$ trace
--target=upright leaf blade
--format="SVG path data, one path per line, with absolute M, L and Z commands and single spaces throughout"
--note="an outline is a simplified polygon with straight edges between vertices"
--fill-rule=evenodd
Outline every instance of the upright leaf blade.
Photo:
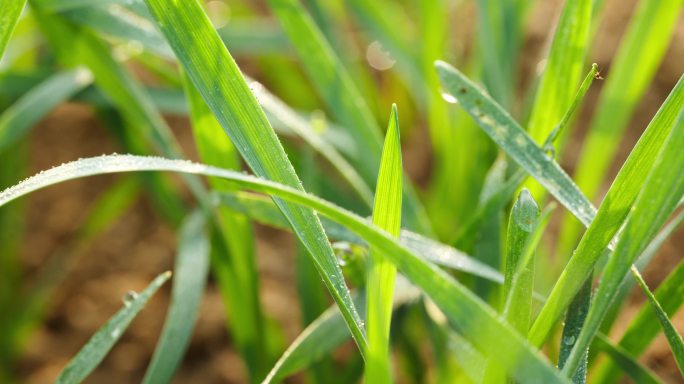
M 76 383 L 80 382 L 97 367 L 121 336 L 125 330 L 136 316 L 144 307 L 148 301 L 152 296 L 171 276 L 171 272 L 165 272 L 154 279 L 145 290 L 126 301 L 124 307 L 120 310 L 96 332 L 62 371 L 56 381 L 58 383 Z
M 198 313 L 209 270 L 209 253 L 210 247 L 205 226 L 205 219 L 200 211 L 196 211 L 185 220 L 180 231 L 180 237 L 174 270 L 174 275 L 170 306 L 162 331 L 153 356 L 142 383 L 157 383 L 170 382 L 186 351 L 189 343 Z
M 188 76 L 254 173 L 301 190 L 302 186 L 279 141 L 230 54 L 213 28 L 208 18 L 196 0 L 169 3 L 161 0 L 146 0 L 147 5 Z M 355 340 L 363 352 L 366 348 L 366 342 L 359 318 L 330 245 L 318 218 L 312 210 L 287 203 L 279 199 L 274 200 L 288 219 L 298 237 L 310 252 L 323 279 L 342 312 Z
M 370 383 L 391 383 L 391 372 L 389 358 L 389 337 L 396 270 L 395 266 L 377 249 L 371 248 L 367 282 L 367 320 L 368 348 L 365 377 L 366 381 Z M 394 237 L 398 237 L 401 224 L 402 184 L 402 164 L 400 138 L 397 111 L 396 105 L 393 104 L 381 160 L 373 209 L 373 224 Z
M 592 0 L 567 0 L 565 4 L 554 34 L 553 40 L 548 55 L 527 128 L 530 135 L 538 144 L 542 144 L 544 140 L 561 118 L 570 105 L 582 75 L 586 50 L 589 42 L 592 4 Z

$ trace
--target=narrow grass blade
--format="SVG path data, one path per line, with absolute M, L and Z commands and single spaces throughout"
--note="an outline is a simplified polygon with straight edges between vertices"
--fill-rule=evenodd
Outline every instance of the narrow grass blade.
M 592 279 L 587 279 L 575 296 L 568 308 L 562 333 L 558 365 L 559 369 L 563 369 L 575 343 L 578 338 L 584 324 L 591 303 L 592 283 Z M 582 384 L 586 383 L 588 359 L 588 347 L 584 352 L 577 370 L 572 377 L 573 383 L 578 384 Z
M 499 284 L 503 284 L 504 278 L 498 271 L 459 250 L 413 232 L 401 229 L 399 239 L 401 244 L 432 263 L 455 270 L 471 274 Z M 231 194 L 221 194 L 217 197 L 221 203 L 243 213 L 258 222 L 267 225 L 286 230 L 291 229 L 287 221 L 271 200 L 266 197 L 249 193 L 238 193 Z M 363 240 L 347 229 L 326 218 L 321 219 L 326 232 L 331 239 L 343 240 L 357 244 L 363 244 Z
M 279 141 L 232 58 L 213 28 L 207 16 L 196 1 L 176 2 L 172 4 L 161 0 L 146 0 L 147 4 L 156 21 L 189 77 L 236 147 L 256 175 L 272 179 L 301 190 L 302 186 Z M 276 198 L 276 203 L 288 219 L 295 233 L 310 252 L 319 271 L 333 297 L 340 307 L 355 340 L 362 352 L 367 348 L 364 332 L 335 257 L 318 218 L 312 210 L 286 203 Z M 188 34 L 189 29 L 195 33 Z
M 77 383 L 83 380 L 97 367 L 121 336 L 132 321 L 143 308 L 152 296 L 171 276 L 171 272 L 166 272 L 157 277 L 152 282 L 144 291 L 126 298 L 124 307 L 120 310 L 96 332 L 62 371 L 56 381 L 58 383 Z
M 657 0 L 644 0 L 639 3 L 608 74 L 601 97 L 596 107 L 597 114 L 593 120 L 578 163 L 575 180 L 589 198 L 594 198 L 613 159 L 624 131 L 635 107 L 649 85 L 663 57 L 668 46 L 684 2 L 680 0 L 663 1 Z
M 5 51 L 8 42 L 12 34 L 26 2 L 26 0 L 4 0 L 0 5 L 0 59 L 1 59 Z
M 650 123 L 625 162 L 605 197 L 595 218 L 585 233 L 566 267 L 561 274 L 532 328 L 530 332 L 530 339 L 534 345 L 541 345 L 556 322 L 590 273 L 596 262 L 610 243 L 627 216 L 660 150 L 672 129 L 675 119 L 684 106 L 684 77 L 682 77 Z
M 361 93 L 354 83 L 351 76 L 323 34 L 298 0 L 270 0 L 269 4 L 289 38 L 313 84 L 335 118 L 350 134 L 354 140 L 360 156 L 352 159 L 354 166 L 372 188 L 376 180 L 381 154 L 381 138 L 378 126 L 370 110 Z M 426 214 L 410 184 L 406 183 L 404 187 L 404 200 L 403 209 L 406 214 L 405 222 L 408 227 L 423 233 L 430 234 L 431 230 Z
M 508 310 L 505 314 L 508 323 L 522 334 L 526 333 L 528 329 L 531 313 L 532 298 L 534 275 L 534 258 L 526 259 L 524 254 L 539 219 L 539 208 L 528 190 L 523 189 L 513 207 L 510 216 L 507 235 L 506 256 L 504 268 L 505 281 L 503 287 L 503 298 L 505 298 L 505 306 Z M 521 283 L 514 287 L 513 282 L 515 276 Z
M 670 320 L 662 307 L 656 298 L 650 290 L 637 269 L 632 266 L 631 271 L 642 291 L 647 297 L 650 304 L 658 319 L 667 339 L 680 372 L 684 375 L 684 342 L 681 336 Z
M 684 109 L 679 115 L 652 168 L 630 212 L 613 254 L 605 268 L 592 305 L 587 316 L 585 325 L 563 371 L 567 374 L 573 374 L 577 368 L 584 350 L 588 347 L 599 327 L 624 277 L 634 260 L 646 247 L 658 230 L 674 210 L 684 193 L 684 180 L 681 176 L 681 171 L 684 167 L 684 155 L 681 150 L 684 146 Z
M 640 356 L 650 344 L 661 329 L 657 318 L 649 303 L 644 304 L 632 321 L 619 342 L 619 347 L 623 349 L 631 356 Z M 684 267 L 684 262 L 680 262 L 677 266 L 658 287 L 655 291 L 655 298 L 659 302 L 665 313 L 669 316 L 674 316 L 684 302 Z M 600 366 L 594 376 L 599 382 L 614 383 L 618 381 L 619 377 L 619 372 L 615 364 L 605 364 Z
M 396 265 L 398 270 L 434 301 L 452 325 L 457 327 L 468 340 L 486 357 L 496 356 L 498 363 L 514 378 L 522 381 L 529 380 L 550 383 L 563 383 L 567 382 L 550 363 L 509 326 L 502 321 L 494 311 L 448 274 L 398 243 L 397 239 L 378 229 L 363 218 L 319 198 L 307 194 L 300 189 L 239 173 L 186 161 L 128 155 L 112 155 L 83 159 L 62 165 L 40 173 L 0 193 L 0 206 L 38 189 L 64 181 L 87 176 L 119 172 L 142 171 L 170 171 L 204 175 L 210 177 L 220 177 L 240 187 L 276 196 L 296 204 L 301 204 L 322 214 L 349 228 L 371 245 L 379 250 Z
M 186 351 L 192 335 L 209 271 L 209 262 L 210 246 L 205 226 L 205 218 L 201 212 L 196 211 L 187 218 L 181 227 L 178 248 L 174 270 L 174 276 L 169 310 L 158 342 L 153 356 L 142 383 L 159 383 L 170 382 Z
M 344 321 L 338 308 L 334 306 L 329 308 L 304 329 L 290 345 L 269 373 L 262 383 L 269 383 L 283 378 L 307 367 L 336 348 L 349 339 L 349 334 L 344 328 Z M 415 300 L 419 296 L 419 292 L 399 275 L 397 281 L 393 304 L 393 309 Z M 366 294 L 361 290 L 354 300 L 356 305 L 365 312 L 366 306 Z M 365 317 L 365 313 L 361 311 L 360 316 Z
M 494 99 L 506 107 L 511 109 L 514 93 L 514 75 L 517 69 L 517 57 L 521 43 L 520 14 L 521 3 L 505 0 L 477 0 L 476 4 L 477 10 L 477 34 L 482 53 L 483 80 Z
M 436 67 L 444 88 L 450 96 L 459 101 L 460 105 L 473 117 L 481 127 L 502 149 L 564 205 L 569 210 L 575 214 L 585 225 L 589 225 L 594 217 L 595 211 L 591 204 L 557 163 L 547 156 L 542 149 L 538 147 L 532 139 L 512 118 L 507 112 L 461 73 L 446 63 L 438 61 Z
M 604 335 L 598 334 L 594 341 L 593 346 L 605 353 L 618 366 L 636 383 L 653 384 L 659 384 L 663 383 L 655 376 L 655 374 L 632 357 L 629 353 L 619 346 L 613 345 Z M 605 383 L 604 381 L 598 380 L 593 375 L 595 382 Z
M 639 270 L 643 270 L 651 261 L 654 255 L 657 253 L 668 238 L 679 229 L 680 225 L 684 222 L 684 211 L 680 211 L 674 218 L 670 220 L 656 236 L 642 253 L 634 264 Z M 627 302 L 625 298 L 630 294 L 635 283 L 634 279 L 628 275 L 624 279 L 610 309 L 603 322 L 601 329 L 602 332 L 608 334 L 620 311 L 623 304 Z M 679 206 L 683 203 L 681 200 Z
M 539 219 L 539 208 L 527 189 L 523 189 L 514 203 L 508 223 L 505 258 L 503 268 L 505 278 L 501 296 L 503 316 L 510 325 L 523 336 L 527 334 L 531 313 L 532 298 L 534 277 L 534 257 L 525 258 L 525 253 Z M 505 381 L 506 375 L 496 364 L 495 359 L 491 359 L 487 367 L 484 378 L 486 382 L 496 383 Z
M 269 383 L 279 380 L 308 366 L 333 350 L 349 338 L 349 334 L 344 327 L 344 320 L 338 308 L 334 306 L 329 308 L 314 321 L 305 328 L 290 345 L 273 367 L 262 383 Z M 355 303 L 361 310 L 360 315 L 365 318 L 365 295 L 359 295 Z
M 593 0 L 567 0 L 565 4 L 555 31 L 544 69 L 536 95 L 528 125 L 527 130 L 534 141 L 541 145 L 554 126 L 559 122 L 575 96 L 575 90 L 580 82 L 584 67 L 586 51 L 589 44 L 592 4 Z
M 270 367 L 270 359 L 267 346 L 266 321 L 260 304 L 259 279 L 256 263 L 256 256 L 254 235 L 251 223 L 247 217 L 232 210 L 223 207 L 218 209 L 214 224 L 219 234 L 213 240 L 224 244 L 215 244 L 215 254 L 219 256 L 215 258 L 213 266 L 228 315 L 231 320 L 228 324 L 233 338 L 247 365 L 251 380 L 257 380 L 264 376 Z M 183 72 L 183 85 L 188 101 L 193 133 L 200 158 L 208 164 L 228 169 L 240 170 L 242 168 L 239 153 L 199 93 Z M 223 191 L 229 189 L 221 179 L 209 179 L 213 189 Z M 218 249 L 228 251 L 219 253 Z
M 391 378 L 389 338 L 396 267 L 378 250 L 371 248 L 367 279 L 367 318 L 366 325 L 368 340 L 368 351 L 366 355 L 366 365 L 365 380 L 370 383 L 391 383 Z M 375 226 L 386 231 L 390 235 L 398 237 L 401 225 L 402 185 L 402 179 L 403 175 L 399 126 L 396 105 L 393 105 L 382 154 L 373 209 L 372 221 Z
M 608 169 L 611 164 L 624 132 L 635 108 L 651 82 L 668 46 L 684 2 L 680 0 L 662 2 L 658 0 L 644 0 L 639 2 L 608 73 L 600 98 L 595 108 L 596 112 L 588 131 L 575 171 L 575 179 L 578 185 L 590 200 L 595 198 Z M 570 217 L 566 216 L 563 222 L 559 243 L 559 251 L 570 253 L 583 229 Z
M 0 115 L 0 151 L 12 145 L 23 136 L 41 119 L 58 105 L 68 100 L 75 94 L 89 85 L 92 81 L 92 76 L 88 70 L 83 68 L 76 69 L 57 73 L 30 90 Z

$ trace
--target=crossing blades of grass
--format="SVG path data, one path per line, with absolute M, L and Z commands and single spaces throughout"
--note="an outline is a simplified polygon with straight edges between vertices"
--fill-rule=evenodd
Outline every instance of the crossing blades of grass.
M 89 71 L 83 67 L 54 74 L 30 90 L 0 115 L 0 151 L 13 144 L 27 133 L 37 122 L 58 105 L 64 102 L 89 85 L 93 78 Z
M 624 334 L 619 343 L 619 347 L 623 349 L 631 356 L 637 357 L 641 355 L 656 336 L 660 330 L 659 322 L 652 309 L 650 303 L 645 303 L 631 323 Z M 655 298 L 659 302 L 665 313 L 669 316 L 673 316 L 684 302 L 684 262 L 680 262 L 679 264 L 658 287 L 655 292 Z M 616 366 L 610 363 L 607 363 L 600 366 L 593 377 L 599 382 L 612 383 L 617 382 L 619 378 L 619 372 Z
M 494 311 L 448 274 L 398 243 L 398 241 L 360 217 L 321 199 L 307 194 L 299 189 L 239 173 L 186 161 L 128 155 L 111 155 L 79 160 L 59 166 L 36 175 L 0 193 L 0 207 L 19 197 L 41 188 L 60 182 L 86 176 L 118 172 L 163 170 L 204 175 L 210 177 L 220 177 L 240 187 L 272 195 L 313 209 L 355 232 L 394 263 L 399 271 L 431 298 L 454 326 L 486 357 L 496 357 L 498 363 L 515 379 L 555 383 L 566 382 L 555 368 L 508 325 L 500 319 Z
M 684 341 L 672 323 L 656 298 L 650 290 L 637 269 L 632 266 L 631 271 L 642 291 L 647 297 L 650 304 L 658 319 L 672 350 L 674 358 L 681 373 L 684 375 Z
M 505 111 L 476 85 L 457 70 L 444 62 L 439 61 L 435 64 L 444 89 L 450 96 L 459 101 L 460 105 L 477 121 L 480 126 L 502 149 L 564 205 L 569 210 L 575 214 L 585 225 L 589 224 L 595 216 L 595 210 L 590 203 L 559 165 L 538 147 L 532 139 L 512 118 L 509 114 Z
M 12 34 L 26 2 L 26 0 L 4 0 L 0 5 L 0 59 L 1 59 L 5 51 L 8 42 Z
M 578 185 L 588 198 L 594 199 L 618 148 L 625 129 L 634 109 L 651 82 L 668 46 L 684 2 L 680 0 L 665 1 L 655 0 L 644 0 L 639 2 L 615 58 L 607 75 L 605 85 L 599 100 L 595 108 L 597 112 L 593 119 L 576 168 L 575 179 Z M 582 228 L 568 216 L 563 223 L 560 243 L 561 251 L 570 252 Z
M 589 41 L 589 33 L 591 21 L 592 0 L 568 0 L 565 4 L 557 26 L 544 68 L 528 125 L 527 130 L 534 141 L 541 145 L 550 131 L 559 121 L 570 105 L 575 94 L 575 90 L 579 83 L 584 69 L 585 55 Z
M 155 351 L 144 378 L 143 383 L 157 383 L 170 382 L 187 349 L 197 316 L 209 271 L 209 262 L 210 246 L 205 226 L 205 218 L 201 211 L 195 211 L 185 221 L 180 230 L 180 236 L 174 271 L 170 307 L 158 342 Z
M 367 319 L 366 323 L 369 349 L 366 355 L 366 365 L 365 380 L 370 383 L 390 383 L 392 379 L 390 363 L 389 338 L 396 268 L 379 250 L 371 247 L 367 281 Z M 375 226 L 386 231 L 394 237 L 398 237 L 401 225 L 402 185 L 402 163 L 398 116 L 396 105 L 393 105 L 382 154 L 374 202 L 372 221 Z
M 639 257 L 634 265 L 641 271 L 648 266 L 653 257 L 671 235 L 677 231 L 677 230 L 684 221 L 684 211 L 680 211 L 674 218 L 670 220 L 656 236 L 653 240 Z M 633 277 L 627 275 L 624 279 L 620 287 L 620 291 L 616 296 L 614 301 L 601 327 L 602 332 L 607 333 L 609 332 L 620 311 L 625 300 L 632 290 L 635 282 Z M 683 202 L 681 200 L 679 204 L 681 206 Z
M 169 3 L 161 0 L 146 0 L 149 9 L 187 74 L 238 150 L 256 175 L 277 181 L 301 190 L 302 186 L 279 141 L 230 54 L 220 39 L 198 2 L 190 1 Z M 312 210 L 286 203 L 276 198 L 276 203 L 288 219 L 295 233 L 310 252 L 319 271 L 333 297 L 340 307 L 349 328 L 362 353 L 366 348 L 365 335 L 336 259 L 318 218 Z
M 541 345 L 555 323 L 590 273 L 594 265 L 617 232 L 627 216 L 664 142 L 673 128 L 674 121 L 684 105 L 684 77 L 682 77 L 649 125 L 625 162 L 605 197 L 595 218 L 585 233 L 565 269 L 564 269 L 536 320 L 530 332 L 530 339 L 534 345 Z
M 612 345 L 606 337 L 602 335 L 597 335 L 593 345 L 600 350 L 608 355 L 612 361 L 622 369 L 635 383 L 656 384 L 662 383 L 651 371 L 629 355 L 629 353 L 619 346 Z M 597 381 L 593 375 L 593 381 L 604 383 L 604 381 L 598 380 Z
M 584 326 L 563 370 L 566 375 L 572 375 L 577 368 L 584 350 L 588 347 L 599 327 L 618 289 L 620 284 L 635 258 L 643 251 L 656 233 L 673 211 L 684 193 L 684 180 L 681 176 L 681 171 L 684 167 L 684 156 L 681 151 L 684 146 L 684 108 L 679 114 L 670 133 L 658 155 L 642 189 L 632 207 L 614 251 L 606 266 Z
M 220 256 L 215 258 L 213 266 L 230 320 L 228 324 L 237 347 L 243 355 L 252 378 L 261 377 L 269 367 L 265 344 L 265 321 L 259 299 L 259 280 L 257 271 L 254 244 L 254 236 L 250 221 L 243 215 L 224 207 L 217 210 L 214 223 L 220 234 L 211 239 L 225 244 L 214 244 L 215 253 Z M 241 169 L 240 155 L 200 95 L 187 77 L 183 74 L 183 84 L 189 107 L 193 133 L 200 158 L 208 164 L 224 168 L 237 170 Z M 221 179 L 210 179 L 211 187 L 216 190 L 226 190 L 226 184 Z M 227 250 L 227 254 L 222 254 L 218 249 Z
M 82 381 L 97 367 L 121 336 L 132 321 L 143 308 L 152 296 L 171 276 L 171 272 L 165 272 L 154 279 L 146 289 L 139 293 L 128 293 L 124 299 L 124 307 L 120 310 L 96 332 L 62 371 L 56 381 L 61 384 L 74 383 L 78 383 Z
M 378 126 L 370 110 L 361 93 L 354 83 L 351 76 L 323 34 L 298 0 L 270 0 L 269 4 L 289 38 L 313 84 L 337 121 L 346 129 L 354 139 L 360 156 L 352 159 L 354 165 L 370 186 L 374 186 L 379 168 L 381 152 L 381 139 Z M 406 226 L 419 232 L 428 234 L 432 232 L 425 212 L 409 183 L 404 183 L 404 209 Z
M 498 284 L 503 283 L 504 278 L 498 271 L 494 269 L 463 252 L 413 232 L 401 229 L 399 239 L 401 244 L 427 260 L 437 265 L 478 276 Z M 261 195 L 237 192 L 233 194 L 221 194 L 217 197 L 221 203 L 247 215 L 252 219 L 263 224 L 286 230 L 290 229 L 286 220 L 271 200 Z M 324 217 L 322 222 L 326 232 L 331 239 L 343 240 L 356 244 L 363 245 L 363 240 L 345 228 Z

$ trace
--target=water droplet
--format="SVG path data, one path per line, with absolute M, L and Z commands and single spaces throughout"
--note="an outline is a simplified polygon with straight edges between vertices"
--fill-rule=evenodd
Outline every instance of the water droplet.
M 124 296 L 123 298 L 123 302 L 126 307 L 130 306 L 132 303 L 132 302 L 136 300 L 138 296 L 138 293 L 134 291 L 128 291 Z
M 564 337 L 563 338 L 563 344 L 567 345 L 569 346 L 574 344 L 575 342 L 575 337 L 573 336 L 566 336 Z
M 447 102 L 451 104 L 457 104 L 458 102 L 458 100 L 453 96 L 449 93 L 445 91 L 442 91 L 441 94 L 442 98 Z
M 121 333 L 121 330 L 119 328 L 115 328 L 110 332 L 110 336 L 115 339 L 119 337 Z

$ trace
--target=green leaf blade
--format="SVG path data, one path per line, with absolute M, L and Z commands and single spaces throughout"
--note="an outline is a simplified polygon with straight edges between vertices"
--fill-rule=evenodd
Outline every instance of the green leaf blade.
M 170 382 L 187 349 L 197 317 L 209 270 L 209 253 L 210 247 L 205 227 L 205 219 L 201 212 L 194 212 L 185 220 L 180 231 L 180 238 L 175 265 L 170 307 L 161 334 L 151 361 L 144 376 L 143 383 L 151 383 Z
M 650 290 L 639 272 L 634 268 L 632 268 L 632 273 L 641 289 L 646 296 L 661 325 L 671 349 L 677 365 L 683 376 L 684 374 L 684 342 L 682 338 L 657 299 Z
M 674 210 L 684 193 L 684 180 L 681 176 L 681 171 L 684 167 L 684 157 L 681 150 L 684 146 L 684 109 L 682 109 L 649 174 L 632 208 L 614 252 L 607 265 L 596 293 L 595 300 L 590 309 L 584 327 L 564 369 L 565 373 L 574 373 L 581 358 L 582 351 L 587 348 L 598 330 L 603 319 L 619 286 L 634 260 L 646 247 L 655 234 Z
M 4 0 L 0 5 L 0 59 L 1 59 L 5 51 L 8 42 L 18 21 L 25 4 L 27 0 Z
M 129 301 L 126 301 L 125 306 L 120 310 L 106 323 L 98 330 L 62 371 L 56 381 L 58 383 L 75 383 L 80 382 L 97 367 L 118 340 L 122 335 L 124 331 L 136 316 L 144 307 L 153 294 L 171 277 L 171 272 L 165 272 L 154 279 L 146 289 Z
M 367 282 L 367 321 L 368 349 L 365 378 L 367 382 L 380 383 L 391 383 L 391 372 L 389 358 L 389 337 L 396 270 L 395 266 L 377 249 L 371 248 Z M 393 105 L 380 164 L 374 204 L 372 221 L 374 225 L 386 231 L 394 237 L 398 237 L 401 225 L 402 181 L 403 176 L 398 118 L 396 105 Z
M 254 173 L 301 190 L 302 186 L 279 141 L 230 54 L 213 28 L 207 16 L 196 1 L 170 3 L 159 0 L 146 0 L 147 5 L 188 76 Z M 275 199 L 276 203 L 286 216 L 297 235 L 310 252 L 318 269 L 333 297 L 340 306 L 351 332 L 362 351 L 366 349 L 366 342 L 359 318 L 332 250 L 318 218 L 313 211 Z

